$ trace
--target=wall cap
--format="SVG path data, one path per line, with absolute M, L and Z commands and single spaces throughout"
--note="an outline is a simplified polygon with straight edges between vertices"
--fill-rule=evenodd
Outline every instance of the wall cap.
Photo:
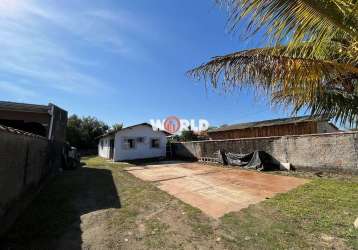
M 358 132 L 354 131 L 350 132 L 343 132 L 325 133 L 315 134 L 295 135 L 276 136 L 266 137 L 254 137 L 246 138 L 230 139 L 210 140 L 195 141 L 183 142 L 171 142 L 171 143 L 175 144 L 179 144 L 198 143 L 216 142 L 231 141 L 242 141 L 253 140 L 272 139 L 292 138 L 307 137 L 318 137 L 316 136 L 323 137 L 335 136 L 350 135 L 358 135 Z

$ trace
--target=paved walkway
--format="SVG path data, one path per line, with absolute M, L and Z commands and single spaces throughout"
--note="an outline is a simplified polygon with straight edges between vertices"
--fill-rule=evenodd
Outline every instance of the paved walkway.
M 211 217 L 218 218 L 229 212 L 238 211 L 242 209 L 271 197 L 278 193 L 284 193 L 307 182 L 307 180 L 293 177 L 275 175 L 240 169 L 223 168 L 205 165 L 198 163 L 171 163 L 167 162 L 163 164 L 131 167 L 125 169 L 130 173 L 139 178 L 146 181 L 157 182 L 159 188 L 193 206 L 198 208 Z

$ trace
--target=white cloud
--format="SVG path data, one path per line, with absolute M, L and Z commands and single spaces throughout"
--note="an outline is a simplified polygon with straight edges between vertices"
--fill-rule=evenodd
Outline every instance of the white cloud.
M 11 95 L 13 95 L 19 98 L 37 97 L 35 96 L 37 96 L 36 92 L 28 89 L 28 88 L 22 86 L 7 82 L 0 82 L 0 90 Z
M 95 46 L 99 46 L 109 51 L 124 52 L 126 51 L 125 47 L 130 45 L 123 42 L 124 38 L 129 36 L 132 33 L 144 33 L 146 30 L 142 28 L 137 19 L 129 12 L 120 10 L 112 11 L 104 9 L 89 10 L 85 9 L 81 11 L 77 9 L 72 11 L 60 12 L 49 7 L 40 6 L 33 4 L 23 5 L 28 17 L 29 16 L 35 17 L 49 24 L 53 27 L 70 33 L 78 38 L 90 43 Z
M 70 10 L 62 11 L 58 9 L 52 9 L 51 6 L 39 5 L 40 2 L 15 0 L 1 0 L 0 9 L 0 45 L 2 53 L 2 59 L 0 63 L 0 79 L 11 79 L 12 85 L 2 82 L 1 89 L 21 95 L 30 95 L 35 94 L 32 90 L 26 92 L 26 88 L 62 90 L 69 93 L 92 94 L 97 93 L 101 90 L 111 89 L 109 85 L 92 72 L 94 68 L 101 67 L 102 62 L 97 60 L 89 51 L 114 53 L 118 56 L 126 57 L 130 51 L 135 51 L 128 40 L 130 33 L 144 32 L 142 25 L 138 25 L 129 12 L 120 11 L 116 12 L 109 10 Z M 20 81 L 26 81 L 28 86 L 16 85 Z

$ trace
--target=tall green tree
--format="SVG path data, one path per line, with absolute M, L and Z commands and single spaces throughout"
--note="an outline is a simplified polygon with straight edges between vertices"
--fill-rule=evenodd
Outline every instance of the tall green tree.
M 68 119 L 66 130 L 66 139 L 71 145 L 72 146 L 76 146 L 74 147 L 80 148 L 83 146 L 82 139 L 82 134 L 81 130 L 82 120 L 76 115 L 71 115 Z
M 290 104 L 293 108 L 293 114 L 303 109 L 310 111 L 312 115 L 327 116 L 343 123 L 348 123 L 353 126 L 358 126 L 358 0 L 216 0 L 218 4 L 228 9 L 229 13 L 229 27 L 232 32 L 239 31 L 239 27 L 246 26 L 245 34 L 253 35 L 262 30 L 267 34 L 268 41 L 265 47 L 236 52 L 222 56 L 216 56 L 210 61 L 190 71 L 189 74 L 195 78 L 208 80 L 213 87 L 228 90 L 235 88 L 241 89 L 247 87 L 255 89 L 259 94 L 263 93 L 271 96 L 273 104 Z
M 89 117 L 91 116 L 81 118 L 76 115 L 69 116 L 66 133 L 67 140 L 71 145 L 76 147 L 80 149 L 93 149 L 97 147 L 98 141 L 98 137 L 103 134 L 109 129 L 108 125 L 94 117 Z

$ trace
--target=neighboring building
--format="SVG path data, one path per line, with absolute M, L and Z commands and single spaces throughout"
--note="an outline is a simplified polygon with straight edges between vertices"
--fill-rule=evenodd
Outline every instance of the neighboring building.
M 68 159 L 67 151 L 68 147 L 65 141 L 65 133 L 67 122 L 67 112 L 52 104 L 46 105 L 39 105 L 9 102 L 0 101 L 0 226 L 0 234 L 5 233 L 25 209 L 29 203 L 52 175 L 58 173 L 61 168 L 67 167 Z
M 298 117 L 279 119 L 260 121 L 226 126 L 211 130 L 207 131 L 210 139 L 236 139 L 241 138 L 264 137 L 276 136 L 293 135 L 311 134 L 322 133 L 330 133 L 339 131 L 337 127 L 331 123 L 330 123 L 328 119 L 321 119 L 313 118 L 309 116 L 305 116 L 301 117 Z
M 0 101 L 0 124 L 5 126 L 10 127 L 45 137 L 50 140 L 54 141 L 63 142 L 65 141 L 65 132 L 67 124 L 67 111 L 63 110 L 55 105 L 51 103 L 47 105 L 40 105 L 20 103 Z
M 157 158 L 166 156 L 167 133 L 163 131 L 155 131 L 149 123 L 143 123 L 133 126 L 127 127 L 117 131 L 111 131 L 100 137 L 98 148 L 98 152 L 99 156 L 116 161 L 121 161 L 142 159 L 151 158 Z

